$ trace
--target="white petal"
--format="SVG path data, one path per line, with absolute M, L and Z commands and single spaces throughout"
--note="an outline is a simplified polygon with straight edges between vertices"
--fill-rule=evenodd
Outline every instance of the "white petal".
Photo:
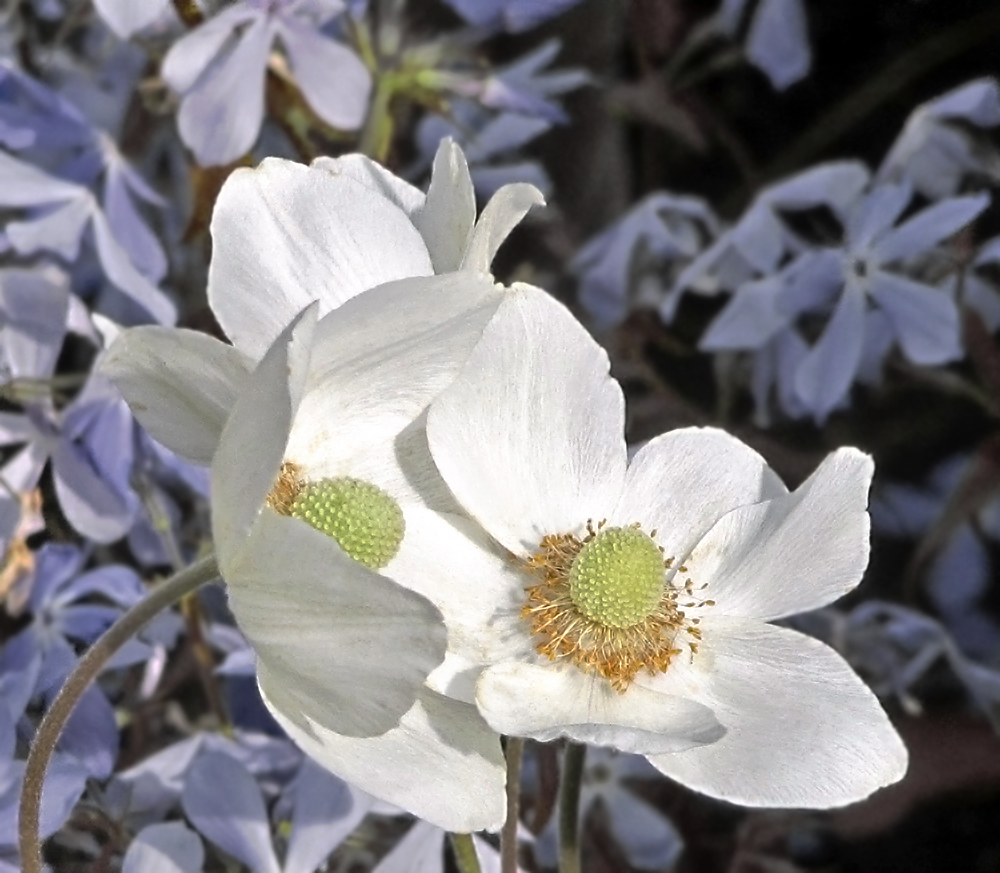
M 236 170 L 223 186 L 214 210 L 211 229 L 214 249 L 209 271 L 209 301 L 224 330 L 237 347 L 257 359 L 294 315 L 312 300 L 320 300 L 320 316 L 361 292 L 383 283 L 408 277 L 433 275 L 433 268 L 422 238 L 404 213 L 382 195 L 346 175 L 334 176 L 322 168 L 310 168 L 280 159 L 266 159 L 254 170 Z
M 296 82 L 310 105 L 320 117 L 333 126 L 346 130 L 356 130 L 364 120 L 371 88 L 371 76 L 361 59 L 351 50 L 311 28 L 301 24 L 290 16 L 284 16 L 278 25 L 285 41 L 289 62 Z
M 440 143 L 434 159 L 431 181 L 423 207 L 414 217 L 414 222 L 426 242 L 436 273 L 443 273 L 459 269 L 471 240 L 476 218 L 476 201 L 468 165 L 462 150 L 449 136 Z M 488 264 L 481 269 L 489 270 Z
M 907 751 L 875 697 L 841 657 L 818 641 L 787 629 L 767 625 L 734 623 L 709 638 L 707 627 L 703 653 L 712 658 L 712 670 L 704 672 L 704 687 L 697 696 L 716 713 L 728 731 L 716 744 L 677 753 L 650 756 L 651 762 L 666 775 L 702 793 L 748 806 L 825 808 L 852 803 L 901 778 L 907 766 Z
M 427 675 L 443 660 L 447 635 L 439 612 L 431 603 L 346 556 L 333 539 L 303 522 L 264 510 L 242 550 L 222 568 L 231 607 L 240 628 L 258 655 L 258 675 L 270 677 L 271 688 L 281 688 L 281 697 L 270 696 L 285 718 L 307 731 L 314 725 L 352 736 L 374 737 L 396 726 L 411 706 Z
M 681 559 L 724 514 L 736 508 L 786 494 L 787 489 L 758 453 L 725 431 L 709 428 L 687 428 L 669 432 L 646 443 L 630 463 L 621 502 L 609 521 L 622 527 L 639 521 L 648 534 L 653 528 L 658 531 L 657 539 L 669 554 Z
M 400 726 L 379 737 L 368 739 L 347 738 L 316 724 L 308 731 L 284 716 L 280 702 L 281 686 L 274 686 L 263 673 L 260 678 L 262 696 L 279 723 L 309 756 L 346 781 L 381 800 L 388 801 L 441 828 L 456 832 L 500 829 L 505 816 L 505 765 L 498 737 L 480 717 L 473 707 L 424 690 L 411 710 L 403 717 Z M 386 639 L 387 648 L 391 651 L 392 639 Z
M 437 507 L 455 509 L 454 501 L 448 494 L 428 452 L 421 416 L 430 402 L 454 380 L 504 296 L 485 276 L 464 272 L 435 277 L 406 279 L 375 288 L 349 301 L 318 324 L 310 375 L 300 410 L 288 442 L 287 458 L 300 464 L 312 479 L 349 475 L 371 481 L 400 500 L 422 500 Z
M 862 290 L 849 283 L 846 287 L 823 334 L 801 363 L 795 375 L 795 389 L 802 401 L 820 421 L 824 420 L 849 392 L 860 364 L 863 345 L 865 298 Z
M 425 202 L 425 194 L 414 186 L 393 174 L 366 156 L 359 154 L 351 154 L 336 158 L 321 156 L 313 160 L 309 167 L 322 170 L 334 176 L 345 176 L 354 180 L 391 201 L 412 219 Z
M 206 465 L 211 462 L 224 426 L 250 369 L 250 362 L 238 350 L 204 334 L 192 331 L 158 327 L 139 327 L 122 332 L 99 363 L 100 370 L 115 382 L 136 417 L 155 439 L 186 459 Z
M 405 507 L 406 533 L 398 554 L 383 570 L 384 575 L 425 596 L 441 611 L 448 629 L 448 659 L 428 678 L 428 685 L 434 690 L 467 703 L 475 703 L 475 683 L 484 665 L 511 658 L 532 658 L 534 654 L 527 623 L 520 618 L 520 610 L 525 601 L 524 586 L 532 580 L 522 568 L 490 540 L 478 525 L 464 517 L 436 512 L 414 505 Z
M 520 556 L 533 552 L 546 534 L 580 531 L 588 518 L 603 519 L 616 504 L 625 478 L 624 403 L 620 386 L 608 375 L 609 363 L 605 352 L 562 305 L 540 290 L 523 286 L 508 293 L 460 376 L 430 407 L 427 429 L 430 448 L 438 468 L 460 504 L 504 546 Z
M 486 721 L 498 732 L 512 736 L 529 737 L 545 741 L 565 736 L 584 742 L 615 747 L 624 751 L 649 754 L 656 752 L 677 751 L 717 741 L 724 731 L 709 708 L 684 696 L 659 693 L 634 682 L 623 694 L 615 691 L 605 679 L 584 673 L 572 665 L 546 665 L 507 660 L 485 670 L 477 686 L 477 704 Z
M 873 279 L 871 293 L 889 320 L 906 356 L 916 364 L 932 366 L 961 358 L 963 354 L 960 332 L 960 321 L 958 307 L 950 294 L 943 290 L 880 270 Z
M 316 321 L 316 305 L 312 305 L 288 326 L 247 379 L 223 430 L 212 466 L 211 490 L 213 499 L 212 516 L 213 535 L 223 575 L 245 541 L 273 485 L 282 462 L 290 428 L 300 402 L 309 364 Z
M 829 455 L 807 481 L 792 493 L 766 502 L 738 509 L 722 517 L 685 560 L 695 584 L 708 583 L 703 595 L 717 602 L 707 613 L 771 620 L 825 605 L 856 587 L 868 562 L 870 522 L 866 507 L 873 468 L 871 457 L 855 449 L 845 448 Z
M 495 255 L 501 244 L 532 207 L 545 205 L 544 196 L 535 186 L 525 183 L 514 183 L 505 186 L 495 193 L 483 210 L 476 225 L 462 264 L 465 269 L 488 271 Z

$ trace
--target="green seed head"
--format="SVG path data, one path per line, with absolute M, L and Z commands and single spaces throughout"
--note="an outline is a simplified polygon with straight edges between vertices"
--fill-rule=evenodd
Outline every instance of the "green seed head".
M 405 527 L 403 514 L 395 500 L 377 486 L 364 481 L 346 477 L 303 483 L 291 507 L 291 515 L 333 538 L 345 553 L 370 569 L 379 569 L 387 565 L 396 554 L 403 539 Z
M 665 580 L 665 572 L 662 553 L 650 536 L 635 527 L 605 529 L 585 544 L 573 561 L 569 571 L 570 596 L 577 608 L 587 617 L 608 627 L 625 628 L 637 624 L 655 611 L 661 599 Z

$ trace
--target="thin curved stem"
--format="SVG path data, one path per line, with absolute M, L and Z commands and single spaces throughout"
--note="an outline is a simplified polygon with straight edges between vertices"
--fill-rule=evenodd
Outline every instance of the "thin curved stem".
M 218 577 L 219 573 L 214 554 L 198 561 L 160 584 L 116 621 L 83 655 L 43 718 L 34 739 L 27 760 L 20 802 L 19 829 L 19 844 L 24 873 L 41 873 L 43 864 L 39 836 L 39 817 L 44 777 L 63 727 L 83 694 L 115 652 L 146 624 L 163 610 L 202 585 Z
M 518 873 L 517 852 L 518 848 L 517 837 L 519 817 L 520 774 L 524 745 L 524 739 L 516 737 L 508 737 L 506 741 L 506 793 L 507 813 L 500 837 L 501 861 L 501 873 Z
M 466 833 L 451 833 L 450 837 L 457 868 L 462 873 L 482 873 L 472 834 Z
M 581 869 L 579 831 L 579 812 L 583 770 L 586 753 L 586 745 L 581 743 L 568 742 L 564 752 L 559 804 L 559 873 L 580 873 Z

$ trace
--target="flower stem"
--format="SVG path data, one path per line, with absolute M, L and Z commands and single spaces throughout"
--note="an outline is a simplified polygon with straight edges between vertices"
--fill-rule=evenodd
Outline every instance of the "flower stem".
M 376 81 L 372 100 L 367 119 L 363 128 L 357 151 L 380 163 L 385 163 L 390 151 L 394 124 L 390 105 L 396 89 L 396 77 L 388 71 L 380 70 L 374 73 Z
M 451 833 L 450 837 L 457 868 L 462 873 L 482 873 L 472 834 L 466 833 Z
M 19 844 L 24 873 L 42 873 L 42 859 L 39 835 L 39 818 L 43 783 L 46 771 L 62 729 L 82 695 L 116 651 L 157 614 L 187 594 L 219 576 L 214 554 L 200 560 L 156 586 L 146 597 L 131 608 L 108 629 L 81 658 L 43 718 L 35 735 L 27 760 L 20 802 Z
M 559 873 L 580 873 L 579 811 L 583 769 L 587 745 L 568 741 L 564 754 L 559 806 Z
M 517 737 L 508 737 L 506 741 L 506 792 L 507 812 L 500 838 L 501 860 L 501 873 L 518 873 L 517 852 L 518 848 L 517 837 L 519 818 L 519 796 L 521 764 L 525 740 Z

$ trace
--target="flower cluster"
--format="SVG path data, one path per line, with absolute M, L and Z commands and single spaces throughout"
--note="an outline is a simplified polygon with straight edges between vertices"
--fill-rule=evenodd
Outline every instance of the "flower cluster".
M 303 167 L 274 160 L 230 177 L 217 203 L 208 296 L 233 345 L 167 328 L 134 328 L 117 339 L 102 364 L 151 434 L 191 461 L 211 462 L 214 537 L 230 606 L 255 651 L 260 692 L 271 713 L 303 750 L 350 783 L 450 831 L 497 829 L 504 820 L 504 767 L 498 735 L 547 739 L 566 736 L 645 755 L 659 770 L 706 793 L 752 805 L 829 806 L 852 801 L 901 776 L 906 752 L 870 692 L 831 650 L 769 621 L 829 602 L 857 584 L 867 561 L 869 457 L 849 449 L 833 454 L 797 491 L 789 492 L 756 453 L 719 430 L 678 430 L 650 442 L 627 464 L 621 388 L 608 375 L 608 357 L 566 310 L 538 288 L 495 286 L 487 271 L 497 246 L 539 195 L 528 186 L 501 188 L 476 221 L 471 178 L 459 148 L 445 140 L 426 196 L 357 155 Z M 279 229 L 289 242 L 264 251 L 252 244 Z M 795 752 L 779 767 L 767 751 L 777 743 Z
M 991 567 L 1000 537 L 996 422 L 1000 416 L 1000 246 L 991 189 L 1000 179 L 1000 89 L 976 47 L 1000 31 L 996 10 L 953 13 L 915 2 L 861 13 L 791 0 L 608 4 L 553 0 L 93 0 L 31 0 L 0 13 L 0 870 L 160 873 L 574 869 L 577 852 L 628 872 L 698 866 L 710 831 L 720 866 L 811 867 L 801 828 L 878 821 L 912 797 L 934 796 L 921 774 L 941 769 L 929 746 L 970 753 L 955 732 L 1000 732 L 1000 621 Z M 41 780 L 34 769 L 66 699 L 76 699 Z M 782 836 L 757 852 L 755 822 Z M 718 804 L 792 809 L 778 818 Z M 28 834 L 40 794 L 39 857 Z M 142 628 L 136 614 L 176 598 Z M 109 628 L 133 635 L 110 655 Z M 86 691 L 78 679 L 105 657 Z M 964 85 L 950 71 L 959 47 Z

